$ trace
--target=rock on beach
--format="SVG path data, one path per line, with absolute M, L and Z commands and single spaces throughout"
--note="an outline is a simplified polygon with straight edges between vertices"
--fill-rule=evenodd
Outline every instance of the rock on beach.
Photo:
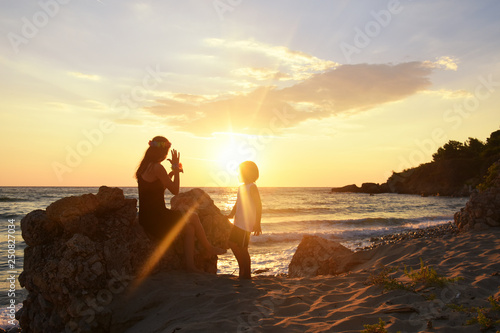
M 19 277 L 20 284 L 27 289 L 28 295 L 21 309 L 16 315 L 23 332 L 109 332 L 112 315 L 110 304 L 115 301 L 132 285 L 156 247 L 149 239 L 137 220 L 137 200 L 125 198 L 121 189 L 102 186 L 98 193 L 64 198 L 53 203 L 44 210 L 36 210 L 26 215 L 21 222 L 22 235 L 27 245 L 24 256 L 24 270 Z M 217 246 L 226 247 L 231 224 L 221 213 L 206 193 L 198 188 L 175 196 L 172 200 L 173 207 L 184 211 L 196 203 L 194 211 L 198 214 L 210 242 Z M 182 237 L 178 237 L 156 265 L 154 272 L 180 270 L 184 267 Z M 200 250 L 195 253 L 195 261 L 199 268 L 207 272 L 215 273 L 217 268 L 217 256 L 207 258 Z
M 500 160 L 493 165 L 492 170 L 496 170 L 496 175 L 492 174 L 488 188 L 481 190 L 475 190 L 470 197 L 470 198 L 465 207 L 454 215 L 454 219 L 455 223 L 459 229 L 464 231 L 473 230 L 485 230 L 491 227 L 500 227 L 500 170 Z
M 288 273 L 290 277 L 313 277 L 319 275 L 335 275 L 344 272 L 351 256 L 353 252 L 336 241 L 327 240 L 319 236 L 305 235 L 298 247 L 288 267 Z

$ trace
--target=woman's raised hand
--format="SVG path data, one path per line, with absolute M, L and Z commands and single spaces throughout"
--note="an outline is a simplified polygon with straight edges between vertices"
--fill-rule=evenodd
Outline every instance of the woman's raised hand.
M 180 173 L 178 172 L 183 172 L 183 168 L 181 163 L 179 162 L 180 158 L 180 153 L 173 149 L 171 153 L 172 155 L 172 159 L 168 159 L 172 165 L 172 171 L 175 172 Z
M 180 157 L 180 153 L 176 152 L 178 151 L 174 149 L 172 149 L 171 154 L 172 158 L 167 160 L 173 165 L 178 165 L 179 163 Z

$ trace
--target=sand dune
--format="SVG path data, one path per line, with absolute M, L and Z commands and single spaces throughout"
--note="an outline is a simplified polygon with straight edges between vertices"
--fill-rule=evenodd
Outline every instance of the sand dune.
M 132 295 L 116 303 L 113 320 L 113 332 L 358 332 L 363 330 L 365 324 L 376 324 L 381 317 L 388 332 L 479 332 L 480 324 L 464 325 L 466 321 L 478 314 L 451 309 L 450 304 L 464 308 L 477 307 L 489 307 L 488 296 L 500 298 L 500 229 L 493 228 L 487 231 L 466 233 L 446 239 L 417 239 L 398 244 L 384 245 L 358 255 L 370 260 L 353 268 L 351 272 L 337 276 L 320 276 L 313 278 L 297 278 L 256 276 L 252 281 L 240 281 L 236 277 L 192 274 L 186 274 L 181 272 L 160 274 L 151 277 Z M 390 276 L 408 284 L 412 281 L 402 273 L 405 265 L 416 270 L 420 267 L 420 257 L 441 275 L 450 278 L 461 277 L 462 279 L 442 287 L 414 286 L 417 291 L 401 290 L 386 290 L 380 285 L 373 285 L 368 282 L 384 267 L 400 267 L 398 271 L 392 272 Z

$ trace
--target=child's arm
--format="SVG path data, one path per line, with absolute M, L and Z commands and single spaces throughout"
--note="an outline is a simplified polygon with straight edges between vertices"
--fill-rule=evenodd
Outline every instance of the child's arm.
M 251 187 L 251 192 L 250 194 L 252 199 L 255 203 L 256 211 L 256 219 L 253 230 L 254 234 L 254 235 L 258 236 L 258 235 L 262 234 L 261 226 L 262 206 L 262 205 L 259 192 L 257 186 L 256 187 L 255 185 Z
M 235 216 L 236 208 L 236 203 L 233 207 L 233 208 L 229 215 L 227 216 L 229 220 L 230 219 L 233 218 Z

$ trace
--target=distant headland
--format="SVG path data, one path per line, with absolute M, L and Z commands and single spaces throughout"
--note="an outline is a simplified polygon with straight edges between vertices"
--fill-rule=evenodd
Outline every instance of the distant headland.
M 374 194 L 385 193 L 416 194 L 426 196 L 468 196 L 484 181 L 489 169 L 500 157 L 500 130 L 496 130 L 484 143 L 476 138 L 470 138 L 463 143 L 451 140 L 433 154 L 433 161 L 399 172 L 394 172 L 384 184 L 370 183 L 363 183 L 360 188 L 355 184 L 332 188 L 331 192 L 345 192 Z

